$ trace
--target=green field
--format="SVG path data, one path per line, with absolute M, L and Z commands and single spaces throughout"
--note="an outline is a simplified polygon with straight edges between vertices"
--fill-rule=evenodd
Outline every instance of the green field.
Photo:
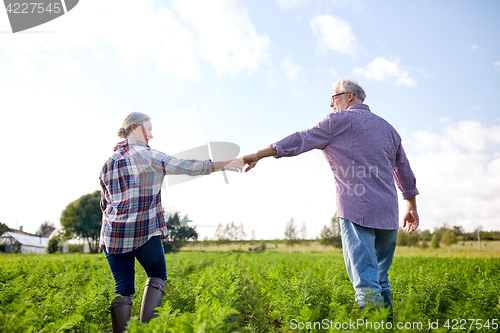
M 415 256 L 448 257 L 456 257 L 475 258 L 479 257 L 490 258 L 500 258 L 500 241 L 481 241 L 481 251 L 479 251 L 479 246 L 477 241 L 461 241 L 456 244 L 451 245 L 450 248 L 442 245 L 436 249 L 429 248 L 425 249 L 420 249 L 420 243 L 418 247 L 397 246 L 395 256 Z M 247 251 L 249 247 L 259 246 L 259 241 L 252 245 L 246 242 L 226 244 L 218 246 L 214 244 L 205 245 L 201 242 L 190 242 L 181 249 L 185 252 L 191 252 L 202 251 L 207 252 L 230 251 Z M 301 253 L 342 253 L 342 249 L 335 248 L 331 246 L 321 246 L 318 241 L 310 241 L 305 244 L 296 244 L 291 248 L 292 252 Z M 277 252 L 290 252 L 290 247 L 286 245 L 281 241 L 279 242 L 277 248 L 273 241 L 267 241 L 266 246 L 267 250 Z
M 497 332 L 500 319 L 500 258 L 448 258 L 416 256 L 397 256 L 390 272 L 395 316 L 392 330 L 386 330 L 385 313 L 377 310 L 361 313 L 354 300 L 354 292 L 345 270 L 342 255 L 338 253 L 234 252 L 184 252 L 166 255 L 168 272 L 167 293 L 158 317 L 145 326 L 138 321 L 141 299 L 146 275 L 138 264 L 136 268 L 136 293 L 134 297 L 133 318 L 130 327 L 131 332 L 341 332 L 349 331 L 364 332 L 392 331 L 397 332 Z M 0 332 L 111 332 L 111 321 L 108 309 L 114 290 L 113 279 L 103 255 L 5 255 L 0 255 Z

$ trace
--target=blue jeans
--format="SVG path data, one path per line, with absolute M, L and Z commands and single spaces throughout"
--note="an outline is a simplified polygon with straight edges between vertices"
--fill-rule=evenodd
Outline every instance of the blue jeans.
M 397 238 L 397 230 L 387 230 L 363 227 L 341 217 L 338 222 L 340 222 L 344 259 L 348 275 L 352 283 L 356 293 L 355 298 L 361 308 L 365 308 L 368 302 L 373 305 L 382 304 L 383 300 L 381 296 L 382 291 L 390 290 L 388 272 L 392 264 Z
M 135 293 L 135 288 L 134 284 L 135 276 L 135 257 L 144 269 L 148 277 L 156 277 L 166 281 L 167 274 L 165 256 L 162 243 L 159 235 L 151 238 L 143 245 L 137 249 L 130 252 L 119 254 L 110 254 L 104 248 L 103 251 L 110 267 L 115 283 L 115 294 L 123 296 L 129 296 Z

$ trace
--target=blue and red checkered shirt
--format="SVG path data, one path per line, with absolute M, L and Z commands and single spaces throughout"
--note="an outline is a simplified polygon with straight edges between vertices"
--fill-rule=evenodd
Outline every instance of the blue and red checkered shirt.
M 117 144 L 114 149 L 115 153 L 107 160 L 100 174 L 101 194 L 101 208 L 103 215 L 100 242 L 100 247 L 113 254 L 129 252 L 142 246 L 155 234 L 161 234 L 162 239 L 169 235 L 166 225 L 161 204 L 161 187 L 165 175 L 173 174 L 202 175 L 210 174 L 211 166 L 211 160 L 202 161 L 177 159 L 151 148 L 143 142 L 134 140 L 125 140 Z

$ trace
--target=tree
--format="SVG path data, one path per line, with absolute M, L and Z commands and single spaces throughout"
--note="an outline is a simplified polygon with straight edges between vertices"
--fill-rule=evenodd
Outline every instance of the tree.
M 408 246 L 408 240 L 406 232 L 405 232 L 403 228 L 402 230 L 401 227 L 398 231 L 397 236 L 397 246 Z
M 439 232 L 435 231 L 432 235 L 431 241 L 431 245 L 433 249 L 439 248 L 440 247 L 439 244 L 441 240 L 441 234 Z
M 291 218 L 287 224 L 285 228 L 285 237 L 284 241 L 286 246 L 287 244 L 290 248 L 290 253 L 292 253 L 292 248 L 295 243 L 297 239 L 297 233 L 293 218 Z
M 46 251 L 46 252 L 51 254 L 52 253 L 57 253 L 57 252 L 59 249 L 59 242 L 57 237 L 53 237 L 49 239 L 48 245 Z
M 462 226 L 453 226 L 453 231 L 456 236 L 460 236 L 464 235 L 464 230 Z
M 89 245 L 90 253 L 97 253 L 101 227 L 102 215 L 100 204 L 101 195 L 99 190 L 95 191 L 95 192 L 81 196 L 80 198 L 68 204 L 66 208 L 63 210 L 60 221 L 65 233 L 66 237 L 80 238 L 86 240 Z
M 259 242 L 259 249 L 260 251 L 264 251 L 266 248 L 266 243 L 262 238 Z
M 425 241 L 431 241 L 431 238 L 432 236 L 429 230 L 426 229 L 421 232 L 420 232 L 419 236 L 420 240 Z
M 44 221 L 37 230 L 35 234 L 39 236 L 53 228 L 55 229 L 55 225 L 49 221 Z
M 220 250 L 220 245 L 224 244 L 225 242 L 226 237 L 225 230 L 222 224 L 220 222 L 214 234 L 214 236 L 213 238 L 216 243 L 218 247 L 219 252 Z
M 280 240 L 276 238 L 273 242 L 274 242 L 275 250 L 279 249 L 278 248 L 279 242 Z
M 239 241 L 240 240 L 245 240 L 247 235 L 246 234 L 244 230 L 244 226 L 242 222 L 240 222 L 240 224 L 237 229 L 237 233 Z
M 251 233 L 251 238 L 249 244 L 252 246 L 254 246 L 256 242 L 256 235 L 254 230 L 252 230 Z
M 447 229 L 442 238 L 441 241 L 444 245 L 448 247 L 448 251 L 450 251 L 450 248 L 452 244 L 456 244 L 457 242 L 457 238 L 453 230 L 449 229 Z
M 329 227 L 325 225 L 321 232 L 320 231 L 320 236 L 319 243 L 325 247 L 331 245 L 337 248 L 342 248 L 341 231 L 340 224 L 338 216 L 336 212 L 335 215 L 331 218 Z
M 300 237 L 302 246 L 302 250 L 303 254 L 305 252 L 304 247 L 309 245 L 309 243 L 307 239 L 307 228 L 305 223 L 303 220 L 302 226 L 300 232 Z
M 0 223 L 0 236 L 6 232 L 10 231 L 11 229 L 5 224 L 1 222 Z
M 320 234 L 320 236 L 319 243 L 323 246 L 325 247 L 331 244 L 333 237 L 333 232 L 329 227 L 325 225 L 322 230 Z
M 408 234 L 407 233 L 407 238 L 408 246 L 413 247 L 418 247 L 419 239 L 419 235 L 417 231 L 413 231 L 412 233 Z
M 241 241 L 246 239 L 246 235 L 247 236 L 244 230 L 244 226 L 242 222 L 240 222 L 239 226 L 235 227 L 236 231 L 235 233 L 236 235 L 235 240 L 238 244 L 238 251 L 241 251 Z
M 186 214 L 181 220 L 179 217 L 179 212 L 175 212 L 174 214 L 169 216 L 166 220 L 166 226 L 169 231 L 169 235 L 166 241 L 164 239 L 164 247 L 166 252 L 169 252 L 173 250 L 177 250 L 184 245 L 189 241 L 195 241 L 199 238 L 195 228 L 190 227 L 186 224 L 189 220 Z
M 338 248 L 342 248 L 341 232 L 340 221 L 339 217 L 338 216 L 336 212 L 333 218 L 332 216 L 331 222 L 332 238 L 331 244 L 335 247 Z
M 232 222 L 227 224 L 225 230 L 226 238 L 228 243 L 237 239 L 238 231 L 236 225 Z

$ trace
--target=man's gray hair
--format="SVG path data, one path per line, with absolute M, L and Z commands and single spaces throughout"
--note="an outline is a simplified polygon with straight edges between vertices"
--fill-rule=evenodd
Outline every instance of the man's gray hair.
M 131 132 L 132 131 L 131 127 L 134 123 L 137 127 L 141 125 L 145 122 L 151 119 L 149 116 L 143 113 L 137 112 L 131 112 L 125 119 L 122 126 L 117 133 L 119 137 L 123 138 L 127 138 Z
M 338 93 L 344 92 L 348 92 L 350 91 L 363 102 L 364 102 L 365 98 L 366 98 L 366 94 L 363 89 L 358 83 L 357 81 L 345 78 L 341 78 L 333 84 L 333 89 L 337 88 L 338 87 L 339 88 L 337 92 Z

